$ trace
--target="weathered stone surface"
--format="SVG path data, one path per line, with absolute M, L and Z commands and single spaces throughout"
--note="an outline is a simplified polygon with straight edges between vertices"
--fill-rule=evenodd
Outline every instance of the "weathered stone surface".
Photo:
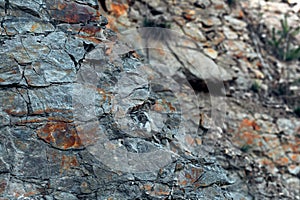
M 3 27 L 7 35 L 12 35 L 30 33 L 36 33 L 38 34 L 52 32 L 54 31 L 54 27 L 51 23 L 47 22 L 44 22 L 38 19 L 34 18 L 31 18 L 20 17 L 16 18 L 6 19 L 3 23 Z
M 206 1 L 156 1 L 36 0 L 0 0 L 0 146 L 0 199 L 192 199 L 299 199 L 299 145 L 300 125 L 296 116 L 291 114 L 294 99 L 286 97 L 281 100 L 272 93 L 282 93 L 285 87 L 272 91 L 279 80 L 289 79 L 287 96 L 297 94 L 297 81 L 299 77 L 298 62 L 284 63 L 269 55 L 263 47 L 264 31 L 257 39 L 252 28 L 275 27 L 280 28 L 280 14 L 290 11 L 289 25 L 296 26 L 300 19 L 295 12 L 297 6 L 291 7 L 294 1 L 283 2 L 245 1 L 230 5 L 222 0 Z M 178 32 L 156 30 L 142 31 L 147 24 L 152 27 L 170 27 Z M 227 99 L 229 107 L 226 112 L 223 82 L 231 88 Z M 124 32 L 118 36 L 107 28 Z M 228 120 L 223 122 L 222 113 L 227 113 Z

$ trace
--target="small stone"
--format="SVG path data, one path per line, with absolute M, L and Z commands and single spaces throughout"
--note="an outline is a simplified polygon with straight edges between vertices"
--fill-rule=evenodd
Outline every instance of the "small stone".
M 239 31 L 245 29 L 247 25 L 247 23 L 241 20 L 234 18 L 230 16 L 226 16 L 224 17 L 225 19 L 230 25 L 234 30 Z
M 183 17 L 188 20 L 191 21 L 195 20 L 196 18 L 196 14 L 195 10 L 189 10 L 191 9 L 187 10 L 184 10 L 183 13 Z
M 201 31 L 197 26 L 197 25 L 189 23 L 184 26 L 183 25 L 183 30 L 186 35 L 191 37 L 196 40 L 201 42 L 205 42 L 206 40 L 206 38 Z
M 252 70 L 254 73 L 256 78 L 260 79 L 264 79 L 265 76 L 264 75 L 261 71 L 256 69 L 252 69 Z
M 210 57 L 210 58 L 215 59 L 217 58 L 218 54 L 218 52 L 211 48 L 205 48 L 204 51 L 204 53 Z
M 289 165 L 288 167 L 288 171 L 292 174 L 294 175 L 298 175 L 300 172 L 300 166 L 298 165 Z
M 216 26 L 222 25 L 222 23 L 220 19 L 216 17 L 208 17 L 210 18 L 206 17 L 202 17 L 204 18 L 200 18 L 200 20 L 203 24 L 203 25 L 207 27 Z
M 227 39 L 234 40 L 238 38 L 238 35 L 228 27 L 226 26 L 224 26 L 223 29 L 224 34 Z

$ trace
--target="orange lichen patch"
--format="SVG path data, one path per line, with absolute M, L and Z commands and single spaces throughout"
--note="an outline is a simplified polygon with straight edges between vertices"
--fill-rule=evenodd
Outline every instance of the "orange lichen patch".
M 1 78 L 0 77 L 0 82 L 5 82 L 5 80 Z
M 293 154 L 293 153 L 289 155 L 290 159 L 295 162 L 300 162 L 300 154 L 295 154 L 297 153 Z
M 289 158 L 287 157 L 282 157 L 280 158 L 276 160 L 275 159 L 275 163 L 279 165 L 284 166 L 288 165 L 290 162 Z
M 113 3 L 111 5 L 111 11 L 114 16 L 119 17 L 123 15 L 127 14 L 127 10 L 129 7 L 127 4 Z
M 246 128 L 248 127 L 252 127 L 254 131 L 255 130 L 257 131 L 260 130 L 260 128 L 256 123 L 255 121 L 251 121 L 251 120 L 245 118 L 245 120 L 244 118 L 240 125 L 240 129 L 246 127 Z
M 273 163 L 270 159 L 264 158 L 263 158 L 260 160 L 259 161 L 260 164 L 265 166 L 268 165 L 272 165 Z
M 60 173 L 64 173 L 62 172 L 67 171 L 71 169 L 71 167 L 75 167 L 80 165 L 79 164 L 77 160 L 75 155 L 70 156 L 64 155 L 63 154 L 61 161 L 61 166 Z
M 246 131 L 240 134 L 241 139 L 245 141 L 248 145 L 254 144 L 254 140 L 256 139 L 260 139 L 262 137 L 256 134 L 251 132 Z
M 76 132 L 74 125 L 68 123 L 62 122 L 48 122 L 45 126 L 38 130 L 37 129 L 37 133 L 38 137 L 42 139 L 46 142 L 56 147 L 62 149 L 79 148 L 83 147 L 81 141 Z

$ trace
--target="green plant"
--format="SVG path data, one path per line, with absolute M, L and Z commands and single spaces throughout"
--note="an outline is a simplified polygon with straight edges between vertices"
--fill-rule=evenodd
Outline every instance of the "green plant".
M 152 20 L 145 18 L 143 21 L 143 27 L 154 27 L 165 28 L 170 29 L 171 27 L 171 23 L 169 22 L 164 21 L 166 20 Z
M 283 61 L 288 61 L 300 59 L 300 46 L 296 46 L 292 44 L 293 41 L 296 35 L 300 33 L 300 26 L 296 28 L 291 27 L 288 25 L 287 18 L 287 14 L 283 17 L 285 18 L 280 20 L 281 26 L 281 30 L 277 30 L 277 32 L 274 27 L 272 30 L 271 40 L 269 40 L 269 44 L 271 47 L 276 56 L 280 59 L 285 60 Z
M 294 113 L 299 117 L 300 117 L 300 107 L 298 107 L 294 109 Z
M 258 93 L 261 87 L 260 83 L 258 81 L 254 81 L 250 89 L 254 92 Z
M 252 148 L 251 147 L 249 144 L 245 144 L 241 146 L 240 149 L 241 151 L 245 153 L 250 152 L 248 151 Z
M 236 4 L 236 0 L 227 0 L 227 2 L 230 7 L 234 7 Z

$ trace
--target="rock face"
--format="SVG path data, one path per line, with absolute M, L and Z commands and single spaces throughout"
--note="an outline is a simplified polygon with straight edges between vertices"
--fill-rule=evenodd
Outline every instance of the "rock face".
M 228 13 L 229 7 L 222 1 L 192 1 L 188 3 L 173 1 L 137 1 L 128 5 L 125 1 L 63 0 L 0 0 L 0 61 L 0 199 L 71 199 L 97 199 L 101 200 L 126 199 L 254 199 L 285 198 L 300 199 L 297 193 L 299 186 L 299 124 L 297 120 L 281 118 L 275 119 L 267 115 L 256 113 L 255 119 L 245 119 L 246 114 L 233 110 L 226 112 L 231 121 L 241 121 L 240 125 L 229 122 L 224 129 L 225 95 L 223 82 L 230 83 L 238 76 L 233 66 L 237 65 L 237 61 L 220 54 L 209 45 L 203 46 L 199 41 L 205 42 L 206 38 L 210 38 L 217 47 L 225 38 L 224 45 L 236 52 L 233 56 L 238 56 L 240 50 L 247 47 L 250 58 L 253 49 L 245 43 L 235 40 L 245 31 L 247 24 L 242 20 L 227 15 L 223 20 L 230 25 L 224 28 L 226 34 L 213 30 L 213 26 L 220 26 L 223 22 L 216 13 L 212 17 L 202 10 L 215 8 L 221 14 Z M 131 20 L 138 21 L 142 20 L 140 8 L 155 16 L 164 14 L 166 18 L 172 16 L 177 25 L 173 31 L 169 30 L 164 18 L 159 27 L 131 29 Z M 250 149 L 254 152 L 266 151 L 266 159 L 245 153 Z M 199 22 L 207 32 L 205 38 L 195 22 Z M 281 169 L 288 171 L 280 177 L 274 175 Z M 174 10 L 169 10 L 165 3 L 175 4 Z M 182 20 L 187 20 L 189 25 L 181 27 Z M 104 17 L 105 11 L 110 12 L 110 16 Z M 243 66 L 247 65 L 247 61 L 241 60 Z M 157 18 L 156 25 L 163 19 Z M 249 77 L 241 77 L 245 82 Z M 280 138 L 273 133 L 282 134 Z M 197 18 L 202 13 L 204 18 Z

